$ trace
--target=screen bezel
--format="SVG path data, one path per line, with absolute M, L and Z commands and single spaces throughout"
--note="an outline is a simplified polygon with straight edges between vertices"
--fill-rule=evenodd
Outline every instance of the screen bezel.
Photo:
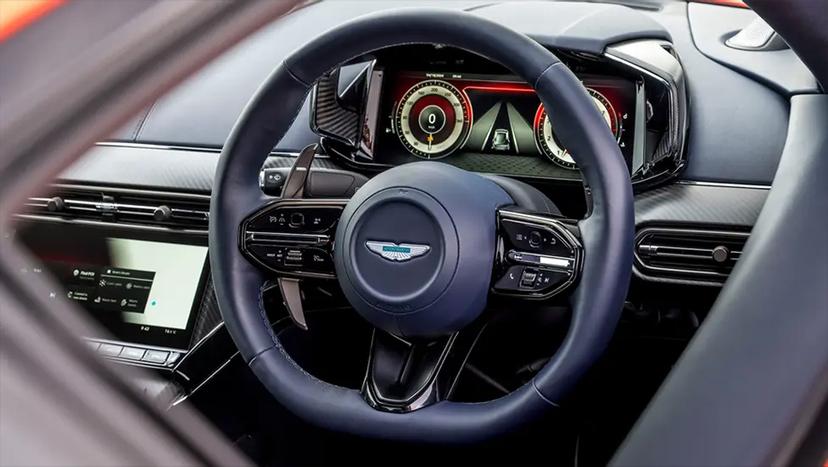
M 27 229 L 51 228 L 50 235 L 80 235 L 89 234 L 106 237 L 208 247 L 207 232 L 189 231 L 178 231 L 147 226 L 118 224 L 92 221 L 73 220 L 35 216 L 24 216 L 15 225 L 15 237 L 19 244 L 26 249 L 45 271 L 50 270 L 41 257 L 27 245 L 25 239 Z M 177 329 L 151 326 L 148 330 L 140 330 L 141 325 L 128 323 L 118 320 L 108 320 L 93 312 L 88 313 L 100 326 L 97 330 L 103 331 L 94 335 L 82 336 L 87 338 L 113 340 L 125 343 L 186 351 L 190 348 L 195 325 L 204 297 L 206 285 L 210 275 L 208 250 L 205 258 L 190 308 L 185 329 Z M 56 284 L 63 285 L 56 278 L 51 277 Z M 89 311 L 80 304 L 81 309 Z

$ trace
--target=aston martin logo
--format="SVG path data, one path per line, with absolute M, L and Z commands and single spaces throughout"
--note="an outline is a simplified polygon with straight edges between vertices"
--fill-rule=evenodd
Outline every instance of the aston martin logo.
M 407 261 L 413 258 L 424 255 L 431 249 L 428 245 L 406 244 L 396 244 L 391 242 L 371 241 L 367 241 L 366 246 L 369 250 L 388 260 L 400 262 Z

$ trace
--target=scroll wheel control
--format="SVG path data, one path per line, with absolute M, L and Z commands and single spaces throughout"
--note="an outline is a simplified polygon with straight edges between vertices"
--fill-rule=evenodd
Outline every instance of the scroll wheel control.
M 540 232 L 536 231 L 533 231 L 529 234 L 528 239 L 529 245 L 534 248 L 540 247 L 543 241 L 543 238 Z

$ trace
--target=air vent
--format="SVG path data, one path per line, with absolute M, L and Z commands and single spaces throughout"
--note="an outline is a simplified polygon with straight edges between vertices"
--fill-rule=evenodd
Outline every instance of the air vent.
M 706 285 L 721 285 L 726 280 L 740 256 L 749 234 L 745 232 L 721 230 L 693 229 L 658 227 L 650 227 L 640 230 L 636 237 L 635 246 L 636 273 L 644 279 L 667 282 L 708 284 Z
M 53 216 L 65 218 L 160 226 L 183 229 L 206 230 L 208 226 L 209 208 L 209 197 L 202 195 L 146 192 L 138 190 L 98 189 L 83 187 L 59 187 L 47 197 L 33 197 L 28 200 L 24 214 Z

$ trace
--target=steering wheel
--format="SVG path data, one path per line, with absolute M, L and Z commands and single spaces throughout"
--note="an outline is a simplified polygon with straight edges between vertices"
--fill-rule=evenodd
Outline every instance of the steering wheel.
M 579 80 L 555 55 L 524 35 L 471 14 L 447 10 L 418 8 L 394 10 L 362 17 L 322 34 L 286 58 L 261 86 L 240 117 L 220 156 L 211 200 L 209 246 L 214 285 L 225 326 L 250 368 L 279 402 L 304 419 L 327 428 L 369 437 L 436 442 L 468 442 L 500 434 L 536 417 L 555 405 L 604 350 L 619 318 L 631 275 L 634 223 L 632 190 L 628 171 L 617 144 Z M 533 86 L 550 115 L 557 136 L 578 164 L 591 193 L 591 205 L 585 219 L 566 219 L 536 202 L 539 192 L 514 181 L 488 178 L 441 163 L 421 162 L 394 167 L 372 178 L 349 200 L 277 199 L 264 196 L 258 185 L 258 174 L 272 148 L 292 124 L 315 80 L 344 62 L 382 48 L 413 43 L 448 45 L 469 51 L 500 63 Z M 506 396 L 484 403 L 463 403 L 446 400 L 471 346 L 469 335 L 492 294 L 509 295 L 514 302 L 543 299 L 566 292 L 573 308 L 568 334 L 559 349 L 531 381 Z M 352 307 L 375 328 L 367 376 L 361 390 L 333 386 L 307 373 L 288 354 L 271 328 L 262 304 L 262 291 L 271 284 L 276 270 L 284 293 L 290 294 L 290 282 L 304 276 L 336 277 Z

